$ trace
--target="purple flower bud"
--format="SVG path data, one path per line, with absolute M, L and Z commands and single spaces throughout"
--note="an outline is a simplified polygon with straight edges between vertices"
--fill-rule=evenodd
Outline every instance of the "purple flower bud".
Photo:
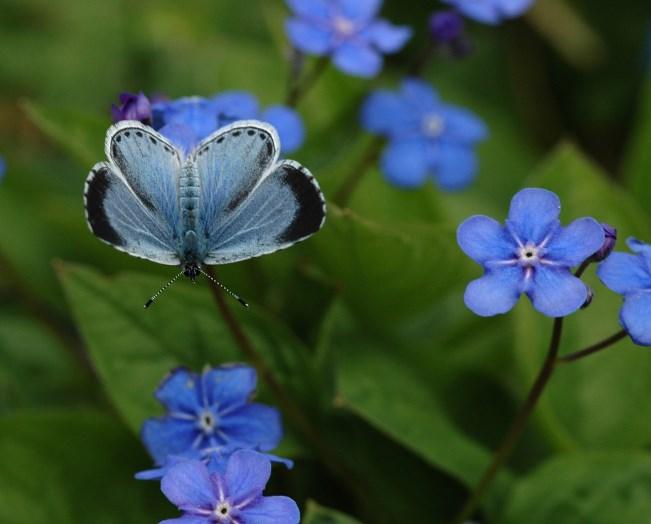
M 604 234 L 604 242 L 601 248 L 590 257 L 591 262 L 600 262 L 607 258 L 613 250 L 616 244 L 617 238 L 617 229 L 605 223 L 601 223 Z
M 113 122 L 118 122 L 124 120 L 137 120 L 148 125 L 152 123 L 152 111 L 150 101 L 142 92 L 134 94 L 126 92 L 119 95 L 120 104 L 117 106 L 112 104 L 111 111 Z
M 429 21 L 429 27 L 431 36 L 435 42 L 439 44 L 443 43 L 448 44 L 458 40 L 464 36 L 464 21 L 460 14 L 454 10 L 445 10 L 443 11 L 437 11 L 432 14 Z

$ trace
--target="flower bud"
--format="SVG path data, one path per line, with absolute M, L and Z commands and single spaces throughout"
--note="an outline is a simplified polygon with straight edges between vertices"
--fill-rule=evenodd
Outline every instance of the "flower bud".
M 152 111 L 150 101 L 142 92 L 135 94 L 125 92 L 119 95 L 120 105 L 112 105 L 111 109 L 112 119 L 115 123 L 124 120 L 137 120 L 143 123 L 150 125 L 152 121 Z
M 454 10 L 445 10 L 443 11 L 437 11 L 432 14 L 429 21 L 429 27 L 431 38 L 439 49 L 453 57 L 460 58 L 469 54 L 473 47 L 465 34 L 465 26 L 463 18 L 460 13 Z
M 604 242 L 601 248 L 590 257 L 591 262 L 600 262 L 607 258 L 613 250 L 616 244 L 617 238 L 617 229 L 605 223 L 601 223 L 604 233 Z

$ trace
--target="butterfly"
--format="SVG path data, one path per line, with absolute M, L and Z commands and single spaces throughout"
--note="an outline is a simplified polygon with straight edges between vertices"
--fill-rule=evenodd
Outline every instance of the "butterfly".
M 101 240 L 123 252 L 161 264 L 179 266 L 182 270 L 144 305 L 146 309 L 168 287 L 183 274 L 194 282 L 199 273 L 205 275 L 245 305 L 244 301 L 206 273 L 202 266 L 232 263 L 267 254 L 290 246 L 311 236 L 323 226 L 326 212 L 325 199 L 315 178 L 305 167 L 293 160 L 279 160 L 280 142 L 275 129 L 266 123 L 246 119 L 221 128 L 203 140 L 187 155 L 159 133 L 138 121 L 122 121 L 108 128 L 105 144 L 106 161 L 99 162 L 91 170 L 85 182 L 84 203 L 87 223 L 91 231 Z

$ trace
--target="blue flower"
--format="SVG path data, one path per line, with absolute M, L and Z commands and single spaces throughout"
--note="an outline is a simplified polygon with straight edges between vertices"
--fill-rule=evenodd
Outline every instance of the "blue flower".
M 304 141 L 304 129 L 302 121 L 297 112 L 287 107 L 279 105 L 271 106 L 261 112 L 257 99 L 249 93 L 236 91 L 228 91 L 211 98 L 189 97 L 168 101 L 163 100 L 153 103 L 153 127 L 185 151 L 189 151 L 199 142 L 218 129 L 237 120 L 257 119 L 270 123 L 278 132 L 283 152 L 288 153 L 298 149 Z
M 493 25 L 497 24 L 506 19 L 520 16 L 531 7 L 535 0 L 442 0 L 442 1 L 455 7 L 466 16 L 480 22 Z
M 477 172 L 477 162 L 474 150 L 475 144 L 488 136 L 485 124 L 468 110 L 443 103 L 430 85 L 421 80 L 407 79 L 402 84 L 400 92 L 396 93 L 383 90 L 373 92 L 364 103 L 361 114 L 361 121 L 364 128 L 371 132 L 386 136 L 390 142 L 382 154 L 381 166 L 386 178 L 397 187 L 413 188 L 421 185 L 431 176 L 441 189 L 451 191 L 460 190 L 472 182 Z
M 6 171 L 6 163 L 3 157 L 1 155 L 0 157 L 0 180 L 1 182 L 4 178 Z
M 249 401 L 255 390 L 257 378 L 254 368 L 242 365 L 208 368 L 200 375 L 181 368 L 173 371 L 156 392 L 157 399 L 166 407 L 167 413 L 164 417 L 148 419 L 143 425 L 141 434 L 146 447 L 158 466 L 165 466 L 169 456 L 196 457 L 197 453 L 208 452 L 212 450 L 246 448 L 269 451 L 276 447 L 282 437 L 282 428 L 280 414 L 275 408 Z
M 627 242 L 628 247 L 636 254 L 614 252 L 598 267 L 597 274 L 601 281 L 611 290 L 623 295 L 624 303 L 620 313 L 620 322 L 637 345 L 651 346 L 651 245 L 642 242 L 634 238 L 629 238 Z
M 601 248 L 604 242 L 604 232 L 600 224 L 592 218 L 579 218 L 564 228 L 558 219 L 560 211 L 560 201 L 554 193 L 543 189 L 529 188 L 520 191 L 512 199 L 508 217 L 504 226 L 487 216 L 471 216 L 458 227 L 457 240 L 462 250 L 471 258 L 485 268 L 484 276 L 471 282 L 467 287 L 464 298 L 467 307 L 480 316 L 490 316 L 508 312 L 517 302 L 521 293 L 525 293 L 531 300 L 535 309 L 550 317 L 563 317 L 579 309 L 586 301 L 589 294 L 587 286 L 571 273 L 571 268 L 580 264 Z
M 286 0 L 294 16 L 286 22 L 286 32 L 293 46 L 302 52 L 320 56 L 331 56 L 336 67 L 347 74 L 363 77 L 374 77 L 382 70 L 382 53 L 394 53 L 400 50 L 411 36 L 411 29 L 403 26 L 395 26 L 384 19 L 376 18 L 382 4 L 381 0 Z
M 232 455 L 223 471 L 215 470 L 202 462 L 192 460 L 180 463 L 170 469 L 161 481 L 161 489 L 165 496 L 183 512 L 183 517 L 163 521 L 162 524 L 299 524 L 300 512 L 295 502 L 288 497 L 282 496 L 266 497 L 262 495 L 271 473 L 271 463 L 263 456 L 250 450 L 240 450 Z
M 124 120 L 137 120 L 149 125 L 152 121 L 152 108 L 149 100 L 142 92 L 135 94 L 124 92 L 119 95 L 120 105 L 111 105 L 112 122 L 118 122 Z

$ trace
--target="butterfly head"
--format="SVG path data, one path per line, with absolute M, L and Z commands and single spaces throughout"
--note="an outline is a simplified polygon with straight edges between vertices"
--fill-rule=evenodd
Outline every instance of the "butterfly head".
M 191 262 L 193 263 L 186 263 L 183 268 L 183 275 L 189 278 L 194 282 L 199 274 L 203 272 L 201 270 L 197 263 Z

